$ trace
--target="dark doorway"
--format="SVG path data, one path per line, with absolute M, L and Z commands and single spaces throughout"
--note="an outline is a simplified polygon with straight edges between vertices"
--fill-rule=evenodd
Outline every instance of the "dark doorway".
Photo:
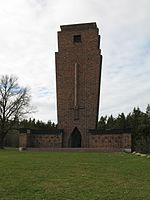
M 71 147 L 76 148 L 80 148 L 81 146 L 81 136 L 80 131 L 76 128 L 75 128 L 72 133 L 71 136 Z

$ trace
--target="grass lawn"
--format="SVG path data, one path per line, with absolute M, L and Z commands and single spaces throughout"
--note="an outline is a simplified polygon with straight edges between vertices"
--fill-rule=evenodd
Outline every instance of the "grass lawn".
M 58 152 L 28 152 L 30 151 L 19 152 L 16 150 L 0 150 L 0 200 L 150 200 L 150 160 L 145 157 L 139 157 L 134 155 L 122 153 L 102 153 Z

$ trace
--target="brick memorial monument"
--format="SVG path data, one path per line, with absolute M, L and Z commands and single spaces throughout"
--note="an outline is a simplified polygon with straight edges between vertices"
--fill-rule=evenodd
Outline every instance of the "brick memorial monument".
M 29 131 L 24 131 L 24 133 L 20 133 L 20 146 L 41 147 L 72 148 L 72 147 L 79 148 L 90 148 L 113 149 L 131 148 L 131 134 L 122 130 L 104 131 L 97 129 L 98 116 L 101 78 L 102 58 L 100 46 L 100 39 L 99 30 L 96 23 L 85 23 L 83 24 L 63 25 L 58 33 L 58 52 L 55 53 L 56 67 L 56 80 L 58 125 L 56 132 L 49 131 L 44 134 L 44 131 L 39 133 L 33 130 Z

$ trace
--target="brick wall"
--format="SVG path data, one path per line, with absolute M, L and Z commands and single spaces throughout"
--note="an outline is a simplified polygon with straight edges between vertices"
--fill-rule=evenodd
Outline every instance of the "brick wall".
M 30 136 L 26 133 L 20 133 L 19 136 L 19 147 L 25 147 L 25 148 L 29 146 L 30 146 Z
M 88 133 L 89 137 L 89 148 L 99 148 L 109 150 L 113 149 L 118 150 L 120 149 L 131 148 L 131 134 L 129 133 L 108 133 L 110 134 L 104 133 L 96 134 Z M 62 132 L 61 134 L 55 133 L 57 134 L 32 134 L 32 130 L 30 133 L 26 131 L 19 134 L 19 146 L 22 147 L 27 147 L 44 148 L 42 147 L 51 148 L 61 148 L 63 143 L 63 136 Z
M 100 134 L 92 135 L 91 133 L 89 141 L 90 145 L 89 144 L 90 148 L 99 148 L 114 149 L 112 148 L 116 149 L 125 148 L 123 149 L 127 148 L 131 148 L 131 134 L 129 133 L 123 133 L 117 134 L 119 133 L 114 134 L 113 132 L 113 134 L 109 133 L 110 134 Z
M 33 134 L 35 135 L 31 135 L 30 139 L 31 141 L 31 147 L 45 147 L 49 148 L 47 147 L 52 148 L 61 148 L 62 146 L 62 135 L 37 135 Z
M 35 147 L 40 148 L 44 147 L 49 148 L 61 148 L 62 146 L 62 138 L 63 134 L 62 130 L 57 129 L 53 130 L 42 130 L 24 129 L 20 129 L 19 140 L 19 146 L 22 147 Z

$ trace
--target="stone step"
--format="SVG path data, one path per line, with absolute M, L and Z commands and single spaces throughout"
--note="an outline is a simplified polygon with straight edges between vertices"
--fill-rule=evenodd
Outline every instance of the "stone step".
M 25 150 L 34 151 L 44 151 L 59 152 L 122 152 L 125 150 L 121 148 L 32 148 L 30 147 Z

